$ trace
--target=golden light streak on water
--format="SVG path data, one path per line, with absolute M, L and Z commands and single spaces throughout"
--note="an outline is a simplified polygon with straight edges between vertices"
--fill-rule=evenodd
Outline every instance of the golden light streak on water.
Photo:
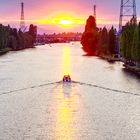
M 69 75 L 67 74 L 71 75 L 71 66 L 72 68 L 71 61 L 71 51 L 70 53 L 71 49 L 69 47 L 65 46 L 63 49 L 63 65 L 62 63 L 63 69 L 63 75 Z
M 55 117 L 56 119 L 55 140 L 76 140 L 77 134 L 79 130 L 79 125 L 77 122 L 79 117 L 78 112 L 79 104 L 80 104 L 79 100 L 79 96 L 77 96 L 75 87 L 73 87 L 73 83 L 61 83 L 55 90 L 55 99 L 56 113 Z M 67 46 L 65 46 L 63 47 L 62 64 L 62 74 L 65 75 L 70 75 L 71 77 L 72 72 L 71 53 L 71 48 Z
M 62 87 L 66 85 L 60 85 L 58 88 L 57 100 L 56 109 L 57 107 L 56 118 L 56 132 L 55 139 L 58 140 L 73 140 L 75 136 L 74 118 L 73 109 L 73 103 L 74 105 L 72 91 L 71 87 L 67 87 L 70 88 L 66 90 L 69 90 L 68 93 L 65 93 L 64 88 L 66 87 Z

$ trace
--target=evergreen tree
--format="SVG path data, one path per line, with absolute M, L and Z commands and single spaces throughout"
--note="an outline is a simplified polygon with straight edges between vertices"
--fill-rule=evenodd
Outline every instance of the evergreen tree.
M 96 54 L 97 44 L 98 38 L 98 34 L 96 24 L 95 18 L 93 16 L 89 16 L 89 18 L 87 20 L 86 27 L 85 25 L 85 30 L 83 34 L 81 39 L 81 43 L 83 47 L 82 48 L 87 54 L 88 55 L 94 55 Z
M 114 54 L 115 54 L 116 44 L 116 33 L 114 27 L 113 29 L 113 25 L 109 32 L 109 51 L 111 55 Z
M 126 62 L 128 62 L 128 64 L 132 65 L 133 63 L 138 64 L 139 64 L 140 60 L 140 24 L 137 25 L 136 22 L 135 23 L 132 19 L 131 21 L 127 23 L 124 30 L 121 35 L 121 52 L 123 57 L 125 58 Z
M 98 46 L 98 50 L 99 52 L 97 53 L 104 54 L 108 54 L 108 40 L 109 42 L 108 37 L 108 32 L 105 26 L 100 32 L 99 35 L 100 33 L 99 37 Z
M 32 43 L 34 44 L 36 39 L 37 33 L 37 26 L 34 26 L 32 23 L 29 27 L 29 34 L 32 36 L 33 40 L 32 38 Z
M 126 25 L 126 26 L 123 32 L 122 31 L 121 40 L 121 50 L 124 58 L 129 61 L 130 60 L 132 59 L 132 53 L 131 52 L 133 43 L 134 33 L 134 26 L 132 25 L 133 24 L 128 22 Z
M 138 45 L 139 43 L 138 48 L 138 58 L 139 68 L 140 66 L 140 23 L 139 21 L 138 28 L 139 40 L 139 42 Z
M 136 25 L 134 32 L 133 42 L 132 46 L 131 51 L 132 60 L 135 61 L 139 61 L 139 56 L 140 50 L 139 49 L 140 43 L 139 39 L 140 39 L 139 35 L 139 31 L 137 26 Z

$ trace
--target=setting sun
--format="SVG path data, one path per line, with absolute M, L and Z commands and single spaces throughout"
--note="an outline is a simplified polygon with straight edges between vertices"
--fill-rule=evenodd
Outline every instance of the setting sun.
M 45 18 L 43 19 L 37 20 L 38 23 L 44 25 L 51 25 L 58 26 L 64 29 L 65 28 L 70 28 L 74 27 L 78 25 L 84 25 L 86 22 L 86 20 L 82 17 L 79 16 L 77 19 L 77 16 L 69 13 L 70 14 L 64 13 L 57 13 L 53 15 L 52 15 L 46 19 Z
M 63 19 L 59 21 L 59 25 L 60 24 L 64 26 L 68 26 L 74 24 L 74 22 L 70 20 L 63 20 Z

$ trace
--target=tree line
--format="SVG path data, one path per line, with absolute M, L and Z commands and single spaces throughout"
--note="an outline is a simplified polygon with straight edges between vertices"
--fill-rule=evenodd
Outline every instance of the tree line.
M 130 22 L 128 22 L 122 30 L 121 36 L 120 39 L 121 50 L 121 54 L 123 57 L 126 64 L 131 65 L 136 65 L 140 67 L 140 23 L 136 24 L 135 20 L 133 19 L 131 19 Z
M 31 48 L 34 47 L 34 43 L 36 38 L 37 32 L 37 27 L 32 24 L 30 25 L 29 30 L 30 31 L 24 32 L 23 32 L 19 29 L 18 31 L 16 28 L 12 28 L 8 25 L 9 26 L 5 26 L 1 24 L 0 25 L 0 50 L 5 50 L 3 49 L 10 48 L 12 50 L 18 50 L 27 48 Z
M 130 20 L 123 28 L 119 36 L 115 28 L 112 25 L 112 28 L 108 30 L 107 29 L 106 27 L 102 28 L 97 28 L 95 19 L 93 16 L 89 16 L 89 17 L 87 20 L 84 33 L 82 34 L 81 43 L 83 47 L 81 48 L 88 54 L 86 55 L 91 55 L 104 56 L 102 55 L 111 56 L 116 56 L 114 55 L 120 53 L 126 64 L 131 65 L 135 65 L 139 67 L 140 67 L 140 23 L 138 24 L 135 23 L 137 22 L 133 19 Z
M 117 50 L 116 43 L 117 45 L 116 40 L 116 29 L 112 26 L 113 27 L 109 30 L 108 31 L 106 27 L 102 28 L 97 28 L 96 23 L 96 21 L 94 17 L 93 16 L 89 16 L 89 18 L 87 20 L 86 27 L 85 25 L 85 30 L 83 34 L 81 39 L 81 43 L 83 47 L 82 48 L 87 54 L 88 55 L 96 55 L 100 56 L 105 55 L 112 55 L 116 53 Z

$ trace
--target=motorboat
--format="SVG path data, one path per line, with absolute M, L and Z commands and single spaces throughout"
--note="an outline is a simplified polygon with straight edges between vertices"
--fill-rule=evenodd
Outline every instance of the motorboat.
M 71 82 L 71 78 L 70 75 L 64 75 L 63 80 L 63 82 Z

